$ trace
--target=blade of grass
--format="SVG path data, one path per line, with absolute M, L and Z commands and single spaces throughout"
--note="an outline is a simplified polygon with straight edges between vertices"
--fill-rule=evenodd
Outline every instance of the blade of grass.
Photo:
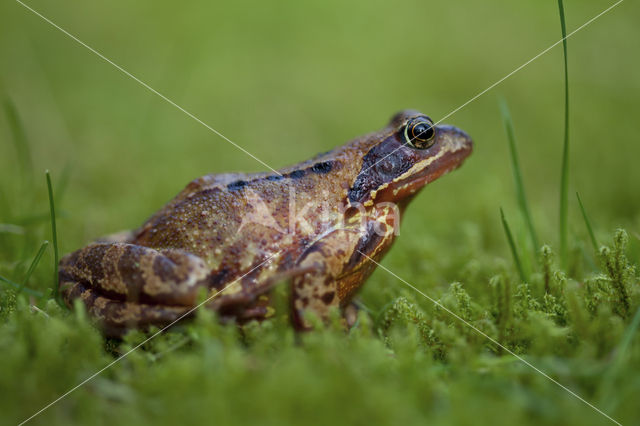
M 512 254 L 521 279 L 523 282 L 527 282 L 527 280 L 523 270 L 513 237 L 502 208 L 500 208 L 501 218 L 502 222 Z
M 40 247 L 37 253 L 28 269 L 22 282 L 20 290 L 22 290 L 26 285 L 30 277 L 37 266 L 47 247 L 49 242 L 45 240 Z
M 513 124 L 506 101 L 503 98 L 500 102 L 500 107 L 504 123 L 510 150 L 512 167 L 516 189 L 516 194 L 519 206 L 526 223 L 535 252 L 540 248 L 539 243 L 528 204 L 517 153 L 515 134 Z
M 13 102 L 7 98 L 4 102 L 4 108 L 12 135 L 19 162 L 22 169 L 23 176 L 28 179 L 32 176 L 32 163 L 30 149 L 28 144 L 24 127 L 21 122 Z
M 32 289 L 24 287 L 23 286 L 8 279 L 2 276 L 0 276 L 0 282 L 3 282 L 10 285 L 18 290 L 36 297 L 42 297 L 43 295 L 42 293 Z
M 25 232 L 24 228 L 20 226 L 14 224 L 0 223 L 0 233 L 9 233 L 19 235 L 23 235 Z
M 564 134 L 563 153 L 561 171 L 560 206 L 559 218 L 560 226 L 560 249 L 561 259 L 563 266 L 567 266 L 568 248 L 568 185 L 569 163 L 569 96 L 568 73 L 566 27 L 563 0 L 558 0 L 558 4 L 563 42 L 564 69 L 565 87 Z
M 54 286 L 52 294 L 57 302 L 58 300 L 58 270 L 59 256 L 57 238 L 57 233 L 55 212 L 54 199 L 52 187 L 50 173 L 48 169 L 45 172 L 49 198 L 52 238 L 54 253 L 54 273 L 53 282 Z
M 585 209 L 578 192 L 576 192 L 576 196 L 585 222 L 586 227 L 588 231 L 591 242 L 595 253 L 599 253 L 598 244 L 593 231 L 590 221 L 588 217 Z

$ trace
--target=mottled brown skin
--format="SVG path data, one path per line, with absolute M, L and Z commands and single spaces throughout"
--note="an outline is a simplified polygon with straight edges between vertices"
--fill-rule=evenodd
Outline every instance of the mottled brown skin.
M 241 321 L 270 316 L 268 294 L 273 285 L 284 280 L 290 281 L 293 325 L 300 330 L 310 326 L 304 316 L 308 311 L 326 320 L 330 307 L 345 309 L 376 265 L 367 257 L 379 261 L 392 244 L 399 224 L 397 210 L 401 213 L 418 190 L 443 174 L 460 166 L 472 149 L 471 139 L 463 132 L 451 126 L 438 126 L 430 148 L 418 149 L 408 144 L 404 129 L 409 120 L 425 116 L 415 111 L 402 111 L 383 130 L 359 138 L 310 160 L 274 173 L 208 175 L 195 180 L 137 230 L 118 234 L 69 254 L 60 261 L 60 292 L 68 306 L 78 297 L 107 335 L 118 336 L 130 329 L 166 326 L 192 309 L 203 291 L 215 296 L 206 305 L 224 317 Z

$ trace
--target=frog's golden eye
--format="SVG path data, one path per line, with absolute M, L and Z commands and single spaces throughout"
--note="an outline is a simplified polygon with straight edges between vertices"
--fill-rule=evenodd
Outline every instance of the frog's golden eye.
M 408 121 L 404 130 L 404 136 L 407 143 L 411 146 L 418 149 L 426 149 L 433 145 L 435 138 L 435 128 L 432 122 L 427 117 L 418 117 Z

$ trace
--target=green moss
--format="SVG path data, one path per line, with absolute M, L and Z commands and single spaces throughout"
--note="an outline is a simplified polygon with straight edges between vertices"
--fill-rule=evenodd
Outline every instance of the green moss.
M 215 414 L 218 421 L 239 424 L 258 422 L 266 424 L 295 423 L 304 418 L 343 423 L 378 420 L 385 423 L 422 421 L 443 422 L 469 421 L 475 416 L 503 413 L 496 423 L 555 421 L 574 419 L 598 423 L 598 415 L 571 396 L 431 302 L 411 293 L 397 298 L 373 316 L 361 309 L 357 326 L 346 333 L 339 325 L 296 336 L 288 325 L 285 312 L 263 323 L 252 322 L 242 327 L 219 324 L 212 312 L 203 310 L 192 320 L 144 344 L 43 414 L 49 424 L 67 421 L 166 424 L 186 419 L 198 423 Z M 638 278 L 624 256 L 624 240 L 618 230 L 612 247 L 603 252 L 616 254 L 623 275 L 616 273 L 627 289 L 627 302 L 622 301 L 611 276 L 595 275 L 583 284 L 570 284 L 562 272 L 554 271 L 550 278 L 550 291 L 537 298 L 525 282 L 514 288 L 502 271 L 483 284 L 493 290 L 474 296 L 465 290 L 466 285 L 455 281 L 438 297 L 441 304 L 495 339 L 587 399 L 604 398 L 618 419 L 630 419 L 638 383 L 622 376 L 620 371 L 635 371 L 640 365 L 639 339 L 627 336 L 624 345 L 625 357 L 616 357 L 616 373 L 605 384 L 600 376 L 611 367 L 611 353 L 620 346 L 630 319 L 620 314 L 630 306 L 639 307 Z M 3 289 L 0 332 L 2 404 L 4 417 L 18 422 L 146 339 L 144 333 L 130 333 L 124 341 L 104 341 L 88 322 L 81 305 L 69 314 L 51 299 L 38 310 L 31 309 L 24 295 Z M 612 403 L 610 391 L 601 387 L 615 382 L 616 395 Z M 465 401 L 472 406 L 459 407 Z

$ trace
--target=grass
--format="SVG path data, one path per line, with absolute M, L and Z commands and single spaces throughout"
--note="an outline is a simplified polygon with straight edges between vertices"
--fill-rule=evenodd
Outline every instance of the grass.
M 53 244 L 54 255 L 53 270 L 53 284 L 52 293 L 55 300 L 58 300 L 58 270 L 59 256 L 58 249 L 57 230 L 55 208 L 54 198 L 49 169 L 45 171 L 48 194 L 50 213 L 51 229 L 51 233 Z
M 4 106 L 7 119 L 12 134 L 12 138 L 17 153 L 18 161 L 20 164 L 22 171 L 21 175 L 27 177 L 32 175 L 33 168 L 29 146 L 26 141 L 26 138 L 24 128 L 20 121 L 13 102 L 9 99 L 5 99 Z
M 560 249 L 563 265 L 567 266 L 568 236 L 568 225 L 569 161 L 569 82 L 567 52 L 567 38 L 563 0 L 558 0 L 558 4 L 561 27 L 564 65 L 564 132 L 562 158 L 560 186 L 560 209 L 559 213 L 560 233 Z
M 597 253 L 599 249 L 599 245 L 598 244 L 593 230 L 591 224 L 579 194 L 577 191 L 576 195 L 580 208 L 585 224 L 594 252 Z
M 16 283 L 13 281 L 4 277 L 0 276 L 0 282 L 7 284 L 17 290 L 18 293 L 24 292 L 25 293 L 34 296 L 38 297 L 42 297 L 43 295 L 42 293 L 28 288 L 23 285 L 25 284 L 20 284 Z
M 511 232 L 510 228 L 506 219 L 502 208 L 500 208 L 501 219 L 503 226 L 512 255 L 521 280 L 524 282 L 528 281 L 520 260 L 514 239 Z
M 48 245 L 48 241 L 44 241 L 38 250 L 38 251 L 30 265 L 20 286 L 17 292 L 20 292 L 24 290 L 30 278 L 41 259 Z
M 536 249 L 540 246 L 536 231 L 533 222 L 528 203 L 517 153 L 515 133 L 510 113 L 506 101 L 502 100 L 500 104 L 501 111 L 509 144 L 509 149 L 513 172 L 513 176 L 516 189 L 516 196 L 521 213 L 523 216 L 530 236 L 532 245 Z M 507 228 L 503 214 L 503 222 Z M 514 251 L 514 258 L 518 255 Z M 520 265 L 518 269 L 522 269 Z M 509 239 L 511 243 L 512 238 Z
M 557 180 L 558 130 L 568 131 L 568 86 L 565 81 L 564 122 L 560 90 L 551 77 L 558 69 L 554 51 L 500 87 L 516 117 L 518 140 L 506 102 L 502 107 L 503 130 L 490 93 L 450 119 L 474 137 L 477 151 L 460 170 L 427 187 L 408 208 L 398 241 L 383 262 L 387 268 L 623 424 L 638 424 L 637 397 L 640 387 L 640 279 L 637 265 L 640 259 L 640 174 L 633 161 L 640 155 L 627 114 L 639 110 L 632 87 L 639 87 L 638 60 L 624 49 L 625 41 L 640 37 L 633 12 L 610 14 L 572 39 L 572 150 L 569 176 L 567 135 L 560 186 Z M 540 3 L 496 2 L 457 7 L 445 2 L 358 5 L 341 3 L 269 5 L 219 5 L 174 7 L 161 3 L 85 5 L 61 3 L 43 13 L 274 167 L 298 161 L 379 126 L 397 109 L 415 106 L 437 118 L 553 40 L 555 10 Z M 19 8 L 0 5 L 1 94 L 6 101 L 0 131 L 0 424 L 18 424 L 144 340 L 144 334 L 132 333 L 123 341 L 105 340 L 91 325 L 80 305 L 70 311 L 56 303 L 51 268 L 59 257 L 99 236 L 138 225 L 191 179 L 208 172 L 256 169 L 260 167 L 165 105 Z M 261 323 L 221 325 L 209 311 L 155 338 L 36 417 L 31 423 L 64 424 L 275 424 L 612 424 L 609 420 L 378 268 L 361 291 L 357 326 L 348 332 L 334 325 L 297 336 L 288 324 L 286 286 L 276 287 L 276 317 Z M 564 229 L 557 233 L 558 189 L 570 180 L 581 188 L 575 210 L 566 201 Z M 588 1 L 569 4 L 575 23 L 596 14 L 603 5 Z M 438 54 L 416 55 L 424 40 L 438 41 Z M 426 25 L 406 25 L 409 16 L 442 16 Z M 493 22 L 480 32 L 464 22 Z M 497 218 L 496 206 L 519 213 Z M 521 263 L 533 257 L 538 260 L 528 271 Z M 460 24 L 454 32 L 449 17 Z

